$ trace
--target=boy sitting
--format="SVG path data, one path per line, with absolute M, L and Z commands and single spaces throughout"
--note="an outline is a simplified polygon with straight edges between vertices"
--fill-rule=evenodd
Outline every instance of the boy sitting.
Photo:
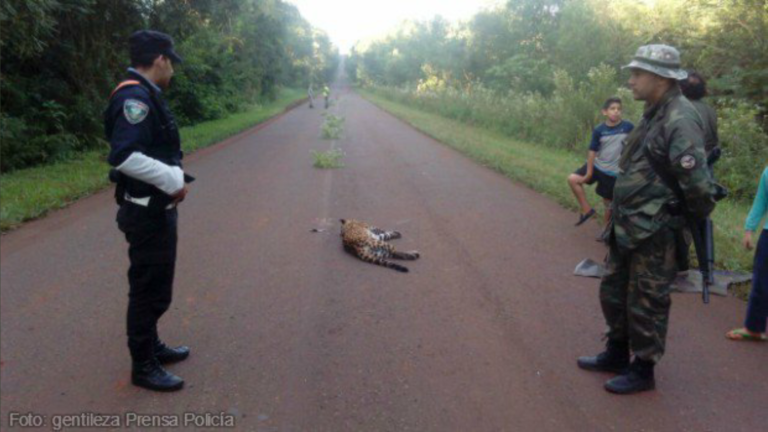
M 622 120 L 622 103 L 620 98 L 613 97 L 606 100 L 601 111 L 606 120 L 594 129 L 589 149 L 587 162 L 580 168 L 568 177 L 568 182 L 579 203 L 581 211 L 577 226 L 581 225 L 595 214 L 595 210 L 590 205 L 587 200 L 583 185 L 597 182 L 596 193 L 604 199 L 606 209 L 604 222 L 606 226 L 610 219 L 611 203 L 615 181 L 618 174 L 618 163 L 622 152 L 625 139 L 629 133 L 634 127 L 632 123 Z

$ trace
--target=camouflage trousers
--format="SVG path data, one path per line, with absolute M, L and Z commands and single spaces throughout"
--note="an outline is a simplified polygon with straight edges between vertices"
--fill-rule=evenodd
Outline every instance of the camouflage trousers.
M 602 279 L 600 287 L 600 298 L 602 310 L 608 327 L 607 336 L 610 341 L 628 343 L 635 356 L 646 361 L 658 362 L 664 353 L 671 300 L 670 295 L 671 285 L 677 272 L 674 230 L 665 227 L 631 251 L 620 250 L 612 237 L 610 244 L 610 250 L 606 266 L 606 272 Z

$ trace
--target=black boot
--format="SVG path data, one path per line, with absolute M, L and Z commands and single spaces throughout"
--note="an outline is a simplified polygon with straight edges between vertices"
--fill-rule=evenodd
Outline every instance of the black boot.
M 627 373 L 620 375 L 609 380 L 605 384 L 605 389 L 611 393 L 622 394 L 631 394 L 655 389 L 654 369 L 655 363 L 635 358 Z
M 618 342 L 609 340 L 607 344 L 607 350 L 593 357 L 582 357 L 578 358 L 577 363 L 580 368 L 591 371 L 622 373 L 626 372 L 629 365 L 629 346 L 627 342 Z
M 166 371 L 160 364 L 156 358 L 152 358 L 149 360 L 133 363 L 132 376 L 132 383 L 137 386 L 152 390 L 161 391 L 174 391 L 179 390 L 183 387 L 184 383 L 183 379 Z
M 160 364 L 166 364 L 178 362 L 186 359 L 190 353 L 190 349 L 186 346 L 181 346 L 174 348 L 169 347 L 158 339 L 155 343 L 154 348 L 154 354 Z

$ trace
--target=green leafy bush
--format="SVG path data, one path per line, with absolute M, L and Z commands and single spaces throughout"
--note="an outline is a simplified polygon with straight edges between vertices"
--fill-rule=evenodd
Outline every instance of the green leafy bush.
M 314 160 L 313 166 L 317 168 L 326 169 L 342 168 L 344 165 L 341 161 L 345 154 L 339 149 L 332 148 L 324 152 L 312 151 L 312 153 Z
M 529 55 L 520 53 L 511 57 L 502 63 L 491 67 L 486 72 L 486 79 L 490 88 L 496 91 L 505 92 L 503 91 L 512 90 L 516 92 L 535 92 L 545 94 L 550 94 L 554 86 L 551 78 L 552 74 L 552 66 L 548 62 L 531 58 Z
M 63 160 L 83 151 L 96 148 L 105 143 L 98 136 L 85 133 L 72 133 L 73 130 L 86 130 L 93 127 L 90 121 L 84 118 L 90 115 L 86 106 L 75 103 L 68 111 L 56 101 L 45 101 L 40 109 L 31 108 L 25 117 L 11 117 L 4 113 L 0 114 L 0 138 L 2 142 L 0 149 L 0 172 L 6 172 L 35 165 Z
M 768 163 L 768 137 L 761 129 L 755 120 L 758 112 L 757 107 L 741 101 L 731 100 L 723 100 L 718 111 L 719 120 L 718 125 L 720 142 L 723 152 L 721 159 L 715 166 L 715 173 L 719 181 L 727 187 L 732 197 L 751 200 L 756 190 L 756 185 L 762 171 Z
M 323 139 L 339 139 L 343 131 L 344 117 L 338 116 L 331 114 L 326 114 L 324 123 L 321 126 L 321 135 Z

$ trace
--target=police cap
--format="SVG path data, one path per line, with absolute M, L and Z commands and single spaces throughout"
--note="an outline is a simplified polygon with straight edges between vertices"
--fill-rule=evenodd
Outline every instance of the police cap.
M 150 56 L 163 55 L 169 58 L 173 63 L 180 63 L 184 60 L 173 50 L 174 46 L 173 39 L 168 35 L 161 32 L 150 30 L 141 30 L 132 34 L 129 39 L 130 57 L 132 61 L 141 59 L 145 59 Z

